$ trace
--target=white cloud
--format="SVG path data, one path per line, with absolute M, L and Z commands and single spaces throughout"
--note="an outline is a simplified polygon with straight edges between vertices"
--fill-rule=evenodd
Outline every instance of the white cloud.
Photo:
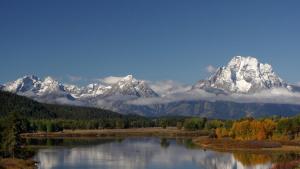
M 206 67 L 206 71 L 209 73 L 215 73 L 217 69 L 217 68 L 211 65 L 209 65 Z
M 50 104 L 52 102 L 61 104 L 66 105 L 72 105 L 81 106 L 85 105 L 81 102 L 76 100 L 70 100 L 66 98 L 62 97 L 58 97 L 60 98 L 56 98 L 53 102 L 51 99 Z
M 150 88 L 151 88 L 157 93 L 162 96 L 168 95 L 174 93 L 179 93 L 187 91 L 192 87 L 188 85 L 184 85 L 178 82 L 177 82 L 170 80 L 164 80 L 166 81 L 149 82 L 148 81 Z
M 216 99 L 216 95 L 211 93 L 209 93 L 203 90 L 190 90 L 188 91 L 184 91 L 163 96 L 163 97 L 142 98 L 134 99 L 136 100 L 131 100 L 127 102 L 128 104 L 141 105 L 162 104 L 171 103 L 171 102 L 186 101 L 199 100 L 203 99 L 210 100 Z
M 162 104 L 174 102 L 185 101 L 194 101 L 198 100 L 215 101 L 230 101 L 240 103 L 267 103 L 290 104 L 300 104 L 300 92 L 291 92 L 286 89 L 282 88 L 278 88 L 276 89 L 266 90 L 258 93 L 252 94 L 240 94 L 222 95 L 218 95 L 211 93 L 205 91 L 201 89 L 196 89 L 185 92 L 175 93 L 170 94 L 163 97 L 155 98 L 141 98 L 133 100 L 128 101 L 127 104 L 141 105 Z
M 108 85 L 113 84 L 117 82 L 123 78 L 125 77 L 123 77 L 110 76 L 100 79 L 99 80 L 100 82 Z

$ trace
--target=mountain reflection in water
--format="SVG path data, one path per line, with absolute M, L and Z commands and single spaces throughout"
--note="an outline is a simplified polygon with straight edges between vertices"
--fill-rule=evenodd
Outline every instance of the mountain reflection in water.
M 39 168 L 44 169 L 65 169 L 69 168 L 80 169 L 271 169 L 280 169 L 298 162 L 299 158 L 299 154 L 263 153 L 235 152 L 234 153 L 224 152 L 219 152 L 208 150 L 194 149 L 191 140 L 181 139 L 140 138 L 128 138 L 123 140 L 109 140 L 105 139 L 101 140 L 56 140 L 52 141 L 36 140 L 32 140 L 29 142 L 36 144 L 46 143 L 46 145 L 52 142 L 60 146 L 39 149 L 34 159 L 39 162 Z

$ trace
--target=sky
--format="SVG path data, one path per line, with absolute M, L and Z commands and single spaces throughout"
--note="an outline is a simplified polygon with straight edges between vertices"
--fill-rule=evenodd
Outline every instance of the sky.
M 299 11 L 300 1 L 294 0 L 253 0 L 249 1 L 239 0 L 137 0 L 43 0 L 0 0 L 0 83 L 4 83 L 25 75 L 32 74 L 42 77 L 49 75 L 66 82 L 84 83 L 90 79 L 101 78 L 108 76 L 124 76 L 131 73 L 138 79 L 146 79 L 151 81 L 172 80 L 188 84 L 192 84 L 201 79 L 207 78 L 215 67 L 224 66 L 234 55 L 253 56 L 262 62 L 271 64 L 274 70 L 284 80 L 291 83 L 300 82 L 300 46 L 300 9 Z

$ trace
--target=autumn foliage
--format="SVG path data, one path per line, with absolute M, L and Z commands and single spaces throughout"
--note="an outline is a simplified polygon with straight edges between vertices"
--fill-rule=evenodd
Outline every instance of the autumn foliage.
M 220 127 L 215 130 L 217 137 L 220 138 L 230 136 L 238 140 L 263 140 L 271 138 L 277 126 L 277 123 L 270 119 L 259 120 L 251 119 L 243 119 L 245 120 L 235 121 L 232 126 L 231 129 L 227 129 L 223 127 Z
M 215 132 L 216 132 L 217 138 L 220 138 L 229 136 L 229 132 L 226 128 L 222 127 L 223 128 L 217 128 Z
M 271 138 L 274 130 L 275 130 L 276 126 L 276 123 L 269 119 L 263 120 L 260 121 L 251 119 L 249 119 L 245 120 L 236 122 L 235 121 L 231 129 L 231 136 L 236 139 L 241 140 L 263 140 Z

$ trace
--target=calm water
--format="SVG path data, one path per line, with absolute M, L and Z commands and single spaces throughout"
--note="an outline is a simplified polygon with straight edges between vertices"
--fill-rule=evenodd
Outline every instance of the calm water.
M 149 138 L 129 138 L 125 139 L 111 140 L 106 139 L 100 140 L 70 140 L 66 139 L 56 140 L 30 140 L 30 143 L 36 145 L 48 145 L 47 148 L 40 148 L 33 160 L 39 161 L 39 168 L 44 169 L 125 169 L 245 169 L 253 169 L 286 168 L 298 162 L 300 155 L 293 153 L 261 153 L 237 152 L 233 153 L 212 151 L 195 148 L 189 139 L 171 139 Z

